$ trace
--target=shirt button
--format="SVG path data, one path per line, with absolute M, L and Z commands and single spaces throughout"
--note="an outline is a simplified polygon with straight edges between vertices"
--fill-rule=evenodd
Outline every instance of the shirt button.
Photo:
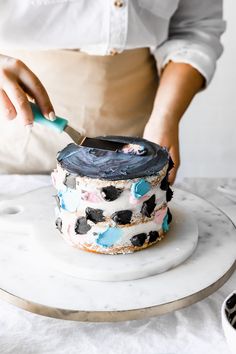
M 110 55 L 113 56 L 118 54 L 118 51 L 114 49 L 111 49 L 110 51 Z
M 123 7 L 124 6 L 124 2 L 120 0 L 116 0 L 114 3 L 115 6 L 119 8 Z

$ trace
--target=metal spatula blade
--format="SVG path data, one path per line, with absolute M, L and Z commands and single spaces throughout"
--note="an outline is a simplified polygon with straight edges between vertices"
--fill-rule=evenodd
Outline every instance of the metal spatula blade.
M 120 142 L 116 142 L 95 138 L 91 138 L 83 136 L 77 131 L 75 129 L 68 125 L 68 120 L 60 117 L 58 117 L 53 121 L 46 119 L 42 114 L 39 108 L 36 104 L 29 102 L 34 116 L 34 121 L 40 124 L 48 127 L 61 133 L 66 132 L 76 144 L 86 147 L 94 148 L 103 150 L 114 151 L 120 150 L 126 145 Z
M 67 125 L 64 129 L 64 130 L 72 139 L 76 144 L 86 147 L 94 148 L 98 149 L 114 151 L 120 150 L 126 145 L 123 143 L 116 142 L 95 138 L 91 138 L 83 136 L 77 131 L 73 128 L 71 126 Z

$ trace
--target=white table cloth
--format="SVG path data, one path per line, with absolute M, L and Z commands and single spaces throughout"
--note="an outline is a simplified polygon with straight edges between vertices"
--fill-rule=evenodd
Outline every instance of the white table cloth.
M 236 288 L 236 272 L 225 285 L 215 293 L 204 300 L 187 308 L 168 314 L 159 317 L 136 321 L 131 321 L 116 323 L 87 323 L 67 321 L 43 317 L 23 310 L 0 300 L 0 353 L 9 354 L 72 354 L 76 353 L 87 354 L 99 353 L 118 354 L 141 354 L 145 353 L 152 354 L 199 354 L 203 353 L 214 354 L 225 354 L 229 352 L 221 326 L 220 309 L 224 298 Z M 198 194 L 213 202 L 232 217 L 236 224 L 236 201 L 230 200 L 216 191 L 216 187 L 220 184 L 227 184 L 232 188 L 236 189 L 236 180 L 222 179 L 193 179 L 185 181 L 178 186 Z M 50 178 L 46 176 L 15 176 L 1 175 L 0 180 L 0 200 L 13 197 L 18 194 L 50 184 Z

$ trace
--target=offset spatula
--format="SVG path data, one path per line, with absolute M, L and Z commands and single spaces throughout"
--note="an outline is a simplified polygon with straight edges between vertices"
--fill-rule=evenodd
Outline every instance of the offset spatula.
M 91 138 L 83 136 L 77 131 L 75 129 L 68 125 L 68 120 L 60 117 L 58 117 L 53 121 L 46 119 L 42 114 L 38 106 L 30 101 L 30 104 L 34 117 L 35 122 L 48 127 L 57 131 L 61 133 L 66 132 L 71 138 L 75 143 L 81 146 L 95 148 L 105 150 L 115 151 L 120 150 L 124 147 L 124 143 L 117 142 L 105 140 L 95 138 Z

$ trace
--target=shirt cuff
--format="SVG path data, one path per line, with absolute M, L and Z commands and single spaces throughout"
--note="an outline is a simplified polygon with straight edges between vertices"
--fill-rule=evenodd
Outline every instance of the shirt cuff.
M 174 40 L 169 40 L 159 47 L 152 51 L 157 63 L 157 68 L 160 76 L 162 71 L 166 64 L 170 61 L 189 64 L 196 69 L 202 74 L 205 79 L 205 86 L 209 85 L 213 77 L 214 73 L 216 69 L 216 64 L 217 58 L 215 53 L 209 46 L 191 41 L 179 39 L 172 39 Z

